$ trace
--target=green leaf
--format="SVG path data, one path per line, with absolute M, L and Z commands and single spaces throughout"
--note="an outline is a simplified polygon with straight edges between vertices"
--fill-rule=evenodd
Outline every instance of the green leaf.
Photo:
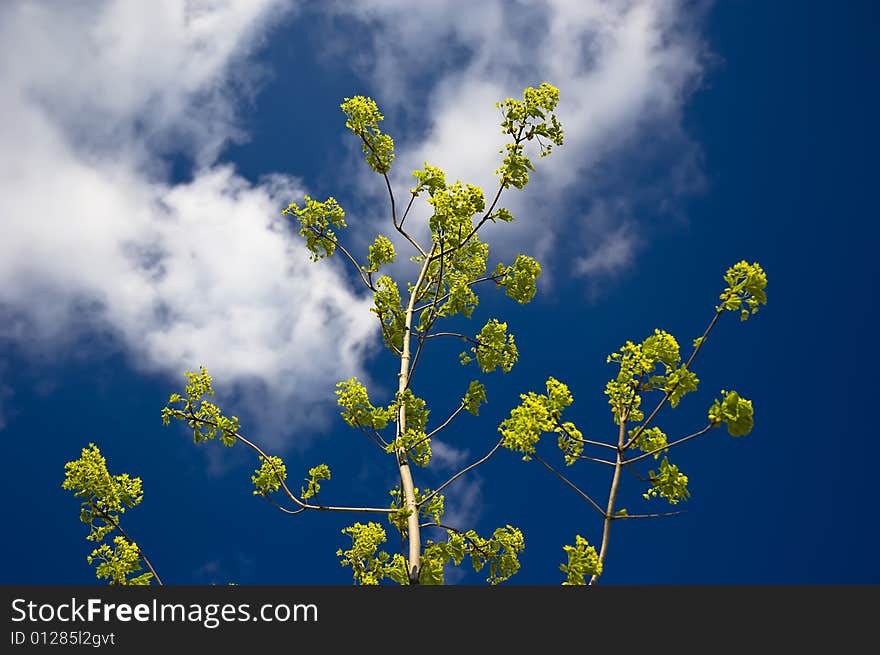
M 375 281 L 374 306 L 369 310 L 379 317 L 386 346 L 390 349 L 399 351 L 402 347 L 405 324 L 405 311 L 401 304 L 400 292 L 396 283 L 389 276 L 382 276 Z
M 546 382 L 547 395 L 541 395 L 531 392 L 520 395 L 521 404 L 511 410 L 510 416 L 501 423 L 499 430 L 503 438 L 502 445 L 510 450 L 522 452 L 526 461 L 535 453 L 535 447 L 543 433 L 548 432 L 559 433 L 559 446 L 567 455 L 566 461 L 572 463 L 581 452 L 583 445 L 576 440 L 583 438 L 572 422 L 564 423 L 561 428 L 557 425 L 563 409 L 569 405 L 573 399 L 566 385 L 551 377 Z
M 690 497 L 690 493 L 687 488 L 688 477 L 680 472 L 677 466 L 669 463 L 668 458 L 664 457 L 660 464 L 659 472 L 649 471 L 649 477 L 653 486 L 643 495 L 646 500 L 655 497 L 663 497 L 671 504 L 675 504 Z
M 335 250 L 337 239 L 334 232 L 330 226 L 337 228 L 345 228 L 344 212 L 334 197 L 329 197 L 325 202 L 319 202 L 306 195 L 304 199 L 305 205 L 301 208 L 295 201 L 282 211 L 282 215 L 290 215 L 296 217 L 300 225 L 299 234 L 306 239 L 306 247 L 311 253 L 311 259 L 315 261 L 332 255 Z
M 331 479 L 331 473 L 329 467 L 325 464 L 321 464 L 308 470 L 309 476 L 306 480 L 308 484 L 307 488 L 301 488 L 301 496 L 305 500 L 317 495 L 320 490 L 320 481 Z
M 240 427 L 238 418 L 234 416 L 228 417 L 223 415 L 219 407 L 204 398 L 213 396 L 212 378 L 204 367 L 200 367 L 199 372 L 186 371 L 184 375 L 187 381 L 185 388 L 185 396 L 175 393 L 169 397 L 169 405 L 162 409 L 162 419 L 164 424 L 169 425 L 171 419 L 186 421 L 193 430 L 193 441 L 198 444 L 218 436 L 225 446 L 230 447 L 235 444 Z
M 106 466 L 106 461 L 95 444 L 90 443 L 87 448 L 82 449 L 80 458 L 65 464 L 65 478 L 61 485 L 62 489 L 72 491 L 75 497 L 83 498 L 81 505 L 80 520 L 89 526 L 90 530 L 87 540 L 98 542 L 115 529 L 125 511 L 138 505 L 143 500 L 142 482 L 140 478 L 131 478 L 129 474 L 111 475 Z
M 395 259 L 396 255 L 395 249 L 393 243 L 386 237 L 380 234 L 376 238 L 373 244 L 368 247 L 368 266 L 365 270 L 368 272 L 377 272 L 381 266 L 392 263 Z
M 382 133 L 378 123 L 384 119 L 375 102 L 369 97 L 359 95 L 352 98 L 346 98 L 340 106 L 347 118 L 345 125 L 349 129 L 362 140 L 362 147 L 367 163 L 376 172 L 382 174 L 389 172 L 394 156 L 394 146 L 392 138 L 388 135 Z
M 401 392 L 397 392 L 395 402 L 390 405 L 387 410 L 388 414 L 394 422 L 397 422 L 400 405 L 404 406 L 406 425 L 407 430 L 411 430 L 415 432 L 424 432 L 429 413 L 424 400 L 415 396 L 411 390 L 408 388 Z
M 741 397 L 734 391 L 728 392 L 722 389 L 722 400 L 715 400 L 708 413 L 710 422 L 716 427 L 722 422 L 726 423 L 729 434 L 735 437 L 746 435 L 751 431 L 754 425 L 752 402 Z
M 499 367 L 506 373 L 510 371 L 518 359 L 518 354 L 513 335 L 507 334 L 507 324 L 491 318 L 484 326 L 476 337 L 477 345 L 471 349 L 482 371 L 488 373 Z
M 563 133 L 562 126 L 553 112 L 559 100 L 559 89 L 545 82 L 537 88 L 527 87 L 524 91 L 522 100 L 508 98 L 495 105 L 502 110 L 501 128 L 503 133 L 513 137 L 513 141 L 506 144 L 501 153 L 507 152 L 500 168 L 495 172 L 500 176 L 502 189 L 511 186 L 520 189 L 529 182 L 529 171 L 534 169 L 530 159 L 524 155 L 522 142 L 537 139 L 541 157 L 547 156 L 552 150 L 553 145 L 561 145 L 563 141 Z
M 567 564 L 560 564 L 560 570 L 568 575 L 562 584 L 567 586 L 576 585 L 586 585 L 586 576 L 601 575 L 603 566 L 595 549 L 582 536 L 576 535 L 575 547 L 567 545 L 562 548 L 568 556 Z
M 750 264 L 744 260 L 728 269 L 724 277 L 727 286 L 720 296 L 721 304 L 715 308 L 719 312 L 726 310 L 731 311 L 740 311 L 741 321 L 747 320 L 751 314 L 757 313 L 759 306 L 767 303 L 766 287 L 767 283 L 767 278 L 766 274 L 758 263 Z M 744 303 L 747 308 L 741 308 Z
M 438 191 L 446 190 L 445 174 L 443 170 L 432 166 L 425 162 L 425 168 L 422 170 L 415 170 L 412 175 L 419 181 L 415 188 L 410 189 L 410 193 L 417 195 L 425 189 L 432 198 Z
M 641 421 L 644 417 L 640 408 L 642 399 L 639 391 L 653 388 L 660 383 L 669 384 L 665 376 L 654 376 L 658 364 L 662 365 L 665 373 L 670 375 L 680 361 L 680 351 L 678 343 L 672 335 L 656 328 L 653 333 L 638 345 L 628 340 L 618 352 L 609 355 L 607 361 L 619 365 L 619 371 L 616 377 L 607 383 L 605 392 L 614 417 L 615 423 L 619 424 L 622 417 L 635 422 Z M 644 387 L 642 381 L 648 377 L 648 384 Z
M 378 550 L 380 545 L 385 542 L 387 538 L 384 530 L 379 524 L 372 522 L 364 524 L 358 522 L 353 525 L 343 529 L 342 533 L 350 536 L 352 544 L 350 549 L 346 550 L 339 549 L 337 553 L 343 566 L 351 566 L 355 583 L 366 586 L 378 585 L 381 580 L 387 577 L 401 584 L 408 584 L 408 578 L 405 561 L 399 553 L 392 557 L 386 552 Z
M 286 481 L 286 467 L 281 458 L 274 456 L 264 457 L 260 455 L 261 466 L 251 478 L 255 488 L 252 494 L 257 495 L 267 496 L 280 488 L 282 482 Z
M 657 427 L 651 427 L 641 431 L 634 445 L 645 453 L 652 452 L 655 460 L 659 458 L 661 454 L 667 452 L 666 448 L 667 444 L 667 435 Z M 639 428 L 635 428 L 628 431 L 630 438 L 634 435 Z
M 516 258 L 513 265 L 508 267 L 501 265 L 495 271 L 496 276 L 501 275 L 497 280 L 497 284 L 504 287 L 507 295 L 521 304 L 529 303 L 536 293 L 536 280 L 541 274 L 541 266 L 536 260 L 520 253 Z
M 496 529 L 491 537 L 487 539 L 479 536 L 475 531 L 471 530 L 465 533 L 464 538 L 466 542 L 466 553 L 470 556 L 474 570 L 478 572 L 488 565 L 489 573 L 487 580 L 490 584 L 495 585 L 507 580 L 520 569 L 519 554 L 524 551 L 525 546 L 522 532 L 517 528 L 508 525 Z
M 689 392 L 696 391 L 699 380 L 695 374 L 687 369 L 686 365 L 683 365 L 671 373 L 670 373 L 666 380 L 665 389 L 670 395 L 669 402 L 673 408 L 677 407 L 682 397 Z
M 462 404 L 466 410 L 475 416 L 478 415 L 480 405 L 487 402 L 485 386 L 476 380 L 470 383 L 468 390 L 462 400 Z
M 154 574 L 149 572 L 133 577 L 128 577 L 144 568 L 141 563 L 140 552 L 136 543 L 130 542 L 122 536 L 116 536 L 114 540 L 114 548 L 105 543 L 94 550 L 87 558 L 88 563 L 92 565 L 97 559 L 100 563 L 96 566 L 96 575 L 98 579 L 109 578 L 109 585 L 142 586 L 150 585 Z
M 337 383 L 336 388 L 337 402 L 339 406 L 343 408 L 341 415 L 345 422 L 352 427 L 368 427 L 381 430 L 386 427 L 391 416 L 391 411 L 383 408 L 374 407 L 370 402 L 366 388 L 355 376 L 347 380 Z

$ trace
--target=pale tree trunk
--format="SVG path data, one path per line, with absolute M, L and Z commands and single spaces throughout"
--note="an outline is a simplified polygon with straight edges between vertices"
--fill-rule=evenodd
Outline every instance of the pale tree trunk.
M 416 298 L 425 276 L 434 248 L 425 259 L 417 280 L 411 292 L 408 304 L 406 308 L 399 377 L 400 406 L 398 410 L 397 425 L 398 446 L 396 451 L 401 481 L 401 489 L 403 504 L 410 512 L 407 521 L 408 551 L 408 571 L 411 584 L 418 584 L 419 577 L 421 544 L 418 509 L 416 502 L 415 490 L 407 453 L 403 445 L 403 436 L 406 431 L 406 412 L 402 397 L 409 384 L 409 369 L 411 356 L 410 343 L 410 335 Z

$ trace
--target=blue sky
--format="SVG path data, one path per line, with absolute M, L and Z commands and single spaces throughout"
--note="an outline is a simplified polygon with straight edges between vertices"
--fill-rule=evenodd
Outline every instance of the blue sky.
M 607 439 L 614 429 L 602 389 L 613 371 L 604 358 L 628 339 L 639 340 L 661 327 L 688 344 L 710 320 L 725 268 L 742 259 L 760 262 L 769 276 L 769 304 L 745 324 L 725 315 L 697 362 L 701 389 L 659 420 L 672 439 L 698 429 L 719 389 L 735 389 L 754 401 L 756 425 L 751 435 L 735 440 L 720 429 L 672 453 L 689 478 L 692 496 L 679 517 L 614 524 L 603 582 L 610 584 L 878 583 L 877 526 L 871 467 L 879 453 L 872 434 L 877 218 L 876 201 L 878 10 L 871 2 L 621 2 L 483 3 L 464 17 L 456 2 L 415 10 L 398 1 L 306 4 L 265 1 L 215 3 L 85 3 L 59 9 L 55 3 L 5 3 L 0 10 L 1 113 L 0 138 L 0 430 L 7 463 L 0 581 L 7 584 L 94 583 L 76 500 L 60 488 L 64 466 L 91 440 L 100 446 L 111 470 L 141 476 L 146 498 L 124 521 L 167 583 L 349 584 L 334 552 L 346 543 L 340 529 L 361 517 L 322 513 L 287 517 L 250 493 L 253 461 L 241 447 L 195 446 L 182 428 L 162 426 L 158 413 L 186 370 L 208 366 L 225 411 L 240 415 L 244 432 L 285 458 L 292 481 L 321 461 L 332 467 L 324 502 L 384 504 L 396 473 L 390 462 L 339 419 L 332 387 L 353 374 L 368 380 L 375 402 L 385 402 L 396 380 L 395 360 L 381 348 L 370 304 L 341 260 L 313 263 L 278 211 L 304 194 L 338 197 L 349 215 L 345 243 L 359 253 L 388 220 L 382 179 L 368 171 L 337 107 L 344 97 L 365 93 L 377 99 L 398 149 L 392 180 L 403 195 L 411 171 L 427 159 L 455 178 L 492 188 L 499 139 L 493 102 L 546 80 L 559 87 L 566 144 L 540 165 L 529 187 L 505 200 L 518 222 L 486 234 L 496 257 L 532 254 L 544 264 L 538 297 L 524 308 L 487 289 L 469 332 L 494 315 L 508 322 L 522 353 L 512 373 L 483 376 L 490 401 L 477 418 L 466 415 L 444 434 L 431 470 L 415 470 L 417 485 L 433 486 L 495 444 L 497 427 L 525 391 L 541 391 L 549 374 L 569 384 L 575 399 L 567 414 L 589 438 Z M 527 548 L 512 584 L 559 584 L 563 550 L 577 533 L 598 544 L 602 527 L 593 510 L 539 466 L 505 451 L 448 489 L 449 522 L 484 533 L 507 523 L 523 529 Z M 425 356 L 414 391 L 428 400 L 434 426 L 451 411 L 475 371 L 459 368 L 454 344 L 439 345 Z M 609 471 L 585 462 L 565 471 L 586 491 L 605 499 Z M 664 511 L 660 501 L 641 502 L 641 483 L 625 477 L 622 503 L 631 511 Z M 475 585 L 486 577 L 466 571 L 454 580 Z M 547 436 L 541 453 L 560 462 Z

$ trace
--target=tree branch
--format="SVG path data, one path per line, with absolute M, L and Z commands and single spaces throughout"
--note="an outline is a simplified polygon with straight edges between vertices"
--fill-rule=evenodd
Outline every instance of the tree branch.
M 530 455 L 566 484 L 587 501 L 604 517 L 605 513 L 599 505 L 588 495 L 580 489 L 563 475 L 536 454 Z
M 441 491 L 461 476 L 474 469 L 488 460 L 496 452 L 503 442 L 503 437 L 486 455 L 465 468 L 459 471 L 424 498 L 417 504 L 420 506 L 434 497 Z
M 613 462 L 610 461 L 583 455 L 579 455 L 575 457 L 580 460 L 585 460 L 608 465 L 613 467 L 617 465 Z
M 563 430 L 566 434 L 569 437 L 573 440 L 578 442 L 590 445 L 599 446 L 616 451 L 617 451 L 617 447 L 603 442 L 593 441 L 572 435 L 565 426 L 565 425 L 556 420 L 557 427 Z
M 494 275 L 483 277 L 468 283 L 467 286 L 471 286 L 481 282 L 492 281 L 496 281 L 502 276 Z M 418 307 L 413 310 L 417 312 L 423 311 L 431 307 L 433 302 Z M 441 302 L 445 300 L 449 297 L 449 293 L 446 293 L 438 298 L 436 301 L 437 303 Z
M 158 585 L 164 586 L 164 584 L 148 558 L 144 552 L 113 517 L 93 503 L 91 503 L 93 508 L 102 519 L 119 531 L 122 535 L 130 544 L 134 545 L 149 571 L 151 572 L 156 580 Z
M 392 222 L 396 230 L 409 241 L 422 256 L 427 258 L 427 254 L 415 240 L 406 232 L 402 228 L 402 222 L 398 224 L 396 216 L 396 209 L 395 200 L 391 183 L 386 171 L 382 171 L 382 175 L 385 181 L 390 200 Z M 366 138 L 363 132 L 359 135 L 366 146 L 372 151 L 374 155 L 378 156 L 372 144 Z
M 411 384 L 412 379 L 423 349 L 426 336 L 428 332 L 435 322 L 437 317 L 437 313 L 436 309 L 441 287 L 443 282 L 445 261 L 444 256 L 444 247 L 441 239 L 439 246 L 441 255 L 438 276 L 436 282 L 436 289 L 433 301 L 429 306 L 432 314 L 420 335 L 418 335 L 418 343 L 415 355 L 407 376 L 407 387 Z M 436 248 L 436 243 L 432 248 Z M 415 307 L 412 312 L 416 312 Z
M 338 238 L 333 240 L 334 245 L 346 256 L 355 268 L 364 284 L 371 290 L 375 292 L 376 290 L 372 283 L 367 278 L 364 274 L 364 271 L 355 259 L 343 245 L 339 242 Z M 315 235 L 319 237 L 327 237 L 323 230 L 319 230 L 314 227 L 309 227 Z
M 359 422 L 355 422 L 360 431 L 385 453 L 385 448 L 389 445 L 381 436 L 379 432 L 374 428 L 370 428 L 374 431 L 372 434 L 367 431 L 367 426 L 365 426 Z
M 418 518 L 418 508 L 415 489 L 406 449 L 402 445 L 406 429 L 406 407 L 401 397 L 409 385 L 410 369 L 410 336 L 415 300 L 429 267 L 429 256 L 425 256 L 419 275 L 411 290 L 405 314 L 402 348 L 398 378 L 398 398 L 400 398 L 398 411 L 396 441 L 398 446 L 395 450 L 401 482 L 401 503 L 409 512 L 407 519 L 408 557 L 408 576 L 411 584 L 418 584 L 419 578 L 421 554 L 421 542 Z M 435 243 L 431 249 L 432 255 L 436 247 Z
M 491 555 L 477 545 L 474 540 L 467 536 L 467 533 L 457 528 L 438 522 L 432 522 L 430 523 L 420 524 L 420 527 L 436 527 L 457 533 L 466 539 L 471 544 L 474 549 L 481 553 L 487 560 Z
M 429 439 L 446 427 L 450 424 L 453 419 L 462 411 L 465 409 L 465 405 L 461 404 L 444 422 L 425 436 L 423 440 Z
M 687 510 L 681 510 L 672 512 L 650 514 L 620 515 L 616 515 L 611 518 L 614 520 L 639 519 L 657 518 L 661 518 L 683 514 L 687 512 Z
M 475 339 L 466 335 L 460 333 L 452 332 L 437 332 L 432 334 L 427 334 L 422 337 L 423 340 L 426 340 L 439 337 L 455 337 L 472 343 L 475 345 L 479 345 L 479 342 Z
M 602 541 L 598 558 L 600 566 L 604 564 L 610 535 L 610 530 L 614 512 L 614 508 L 619 485 L 622 462 L 623 445 L 625 441 L 626 431 L 626 411 L 621 409 L 618 439 L 618 451 L 616 457 L 616 464 L 613 477 L 606 511 L 604 513 L 604 520 Z M 598 578 L 598 574 L 595 574 L 590 577 L 589 585 L 594 585 Z
M 308 508 L 302 507 L 295 510 L 291 510 L 287 508 L 282 506 L 273 499 L 267 494 L 263 494 L 263 497 L 272 505 L 277 509 L 282 512 L 290 515 L 295 515 L 304 512 Z
M 268 455 L 258 446 L 237 432 L 230 433 L 226 433 L 250 448 L 266 461 L 270 463 L 281 487 L 289 498 L 298 506 L 303 509 L 308 509 L 326 511 L 335 511 L 390 514 L 398 510 L 391 508 L 358 507 L 336 506 L 314 505 L 304 502 L 290 490 L 286 483 L 280 476 L 280 472 L 275 469 L 274 465 Z M 192 412 L 188 419 L 218 428 L 220 427 L 215 422 L 196 417 Z
M 411 196 L 403 215 L 401 218 L 399 225 L 401 230 L 411 208 L 417 195 L 416 193 L 411 193 Z
M 683 443 L 700 436 L 712 429 L 713 425 L 711 423 L 699 431 L 670 443 L 665 446 L 653 449 L 638 456 L 633 458 L 622 460 L 626 464 L 632 464 L 646 458 L 659 452 L 664 451 L 675 446 Z
M 655 408 L 644 422 L 640 424 L 634 432 L 631 438 L 622 446 L 622 450 L 627 450 L 650 424 L 660 410 L 670 398 L 674 388 L 666 391 L 663 397 Z M 702 347 L 721 314 L 722 310 L 716 310 L 714 317 L 702 335 L 689 358 L 684 366 L 689 370 L 699 351 Z

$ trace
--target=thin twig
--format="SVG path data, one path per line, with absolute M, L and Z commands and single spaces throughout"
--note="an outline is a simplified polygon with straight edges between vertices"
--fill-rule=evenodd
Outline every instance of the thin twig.
M 427 257 L 427 254 L 415 240 L 406 232 L 402 228 L 402 223 L 397 223 L 395 200 L 391 183 L 386 171 L 382 171 L 382 175 L 385 181 L 390 200 L 392 222 L 396 230 L 408 240 L 423 257 Z M 362 132 L 359 136 L 371 151 L 378 157 L 374 147 Z
M 603 442 L 594 441 L 574 436 L 565 426 L 557 420 L 557 427 L 563 430 L 571 439 L 585 444 L 604 447 L 612 450 L 617 451 L 617 447 Z
M 332 243 L 346 256 L 355 268 L 364 284 L 371 290 L 375 292 L 376 290 L 372 283 L 365 277 L 363 269 L 345 247 L 335 238 Z M 319 237 L 327 237 L 323 230 L 319 230 L 314 227 L 309 228 Z
M 403 225 L 407 217 L 411 207 L 417 195 L 416 193 L 411 193 L 411 196 L 406 208 L 400 221 L 399 225 L 402 230 Z
M 422 337 L 425 341 L 426 340 L 439 337 L 455 337 L 472 343 L 479 346 L 479 342 L 475 339 L 466 335 L 460 333 L 452 332 L 437 332 L 432 334 L 428 334 Z
M 577 455 L 576 458 L 580 460 L 584 460 L 604 464 L 613 467 L 617 465 L 613 462 L 612 462 L 598 458 L 587 456 L 581 455 Z
M 638 426 L 634 431 L 631 437 L 622 447 L 623 450 L 627 450 L 650 424 L 660 410 L 670 398 L 675 386 L 671 389 L 666 391 L 663 397 L 658 404 L 645 421 Z M 721 310 L 716 310 L 714 317 L 700 338 L 692 353 L 684 366 L 689 370 L 699 351 L 702 347 L 721 314 Z
M 566 484 L 587 501 L 604 517 L 605 513 L 599 505 L 587 494 L 580 489 L 563 475 L 536 454 L 530 455 Z
M 137 549 L 138 553 L 143 560 L 145 564 L 156 580 L 158 585 L 164 586 L 164 584 L 144 552 L 113 517 L 92 503 L 92 506 L 103 520 L 111 524 L 114 528 L 118 530 L 127 541 Z
M 372 434 L 367 431 L 367 427 L 356 420 L 355 424 L 359 429 L 367 438 L 384 452 L 386 447 L 389 445 L 381 436 L 376 429 L 371 426 Z
M 655 448 L 636 457 L 624 460 L 624 463 L 631 464 L 646 458 L 659 452 L 664 451 L 677 445 L 681 444 L 704 434 L 714 427 L 711 423 L 699 431 L 661 447 Z
M 496 281 L 502 276 L 496 275 L 479 278 L 467 284 L 467 286 L 471 286 L 481 282 Z M 414 312 L 420 312 L 431 307 L 433 302 L 415 308 Z M 447 299 L 450 294 L 446 293 L 438 298 L 436 302 L 441 302 Z
M 308 508 L 302 507 L 295 510 L 292 510 L 282 506 L 273 499 L 267 494 L 263 494 L 263 497 L 272 505 L 277 509 L 287 514 L 291 515 L 295 515 L 304 512 Z
M 621 515 L 619 514 L 612 517 L 613 520 L 637 519 L 661 518 L 678 515 L 688 512 L 685 510 L 680 510 L 678 511 L 663 513 L 647 514 Z
M 496 452 L 503 442 L 503 437 L 486 455 L 458 472 L 438 487 L 431 493 L 429 494 L 418 503 L 419 506 L 427 502 L 435 496 L 441 491 L 461 476 L 474 469 L 488 460 Z
M 486 558 L 489 558 L 491 554 L 479 547 L 474 540 L 467 535 L 467 533 L 457 528 L 438 522 L 432 522 L 430 523 L 420 524 L 420 527 L 436 527 L 459 534 L 472 544 L 472 546 Z
M 461 404 L 443 423 L 429 433 L 421 440 L 416 443 L 429 439 L 446 427 L 450 424 L 453 419 L 462 411 L 465 409 L 465 405 Z
M 273 472 L 281 487 L 292 501 L 301 508 L 325 511 L 338 511 L 389 514 L 397 510 L 389 508 L 355 507 L 315 505 L 304 502 L 293 493 L 282 478 L 280 472 L 276 470 L 274 464 L 267 454 L 258 446 L 237 432 L 226 433 L 249 447 L 273 468 Z M 191 413 L 188 419 L 218 428 L 221 427 L 214 422 L 200 418 Z

